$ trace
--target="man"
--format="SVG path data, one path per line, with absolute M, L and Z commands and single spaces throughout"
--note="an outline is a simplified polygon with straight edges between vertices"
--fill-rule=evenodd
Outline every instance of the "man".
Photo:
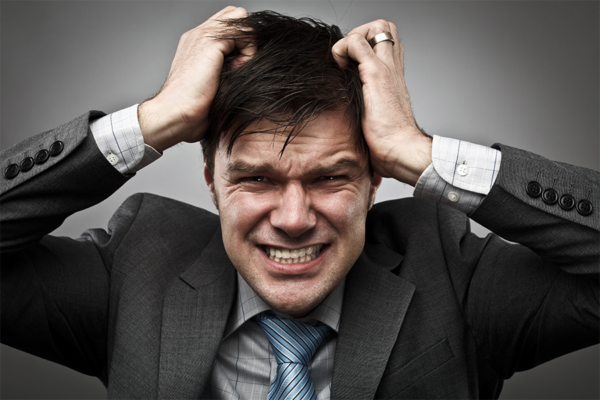
M 431 141 L 416 127 L 402 75 L 402 51 L 394 25 L 381 20 L 358 28 L 332 47 L 333 61 L 347 69 L 350 58 L 358 62 L 365 101 L 364 116 L 351 120 L 340 106 L 350 102 L 343 95 L 333 107 L 317 108 L 316 118 L 305 119 L 295 137 L 281 130 L 281 110 L 239 130 L 247 134 L 231 141 L 238 125 L 203 136 L 224 57 L 237 47 L 240 53 L 227 66 L 234 77 L 260 60 L 261 45 L 238 35 L 215 41 L 212 32 L 222 32 L 220 19 L 245 17 L 245 10 L 230 8 L 183 36 L 168 79 L 158 96 L 139 107 L 140 129 L 145 143 L 160 151 L 180 141 L 203 140 L 206 159 L 205 176 L 220 210 L 222 235 L 214 218 L 163 199 L 136 197 L 123 206 L 111 224 L 109 233 L 95 230 L 79 243 L 45 238 L 40 244 L 11 255 L 2 293 L 33 293 L 18 286 L 40 273 L 44 276 L 36 293 L 57 303 L 45 306 L 57 314 L 47 336 L 61 338 L 55 350 L 22 339 L 23 332 L 13 323 L 24 309 L 8 294 L 3 300 L 16 306 L 2 315 L 12 322 L 8 342 L 102 378 L 114 396 L 224 396 L 231 386 L 237 391 L 240 380 L 232 380 L 227 365 L 227 342 L 247 337 L 267 343 L 252 319 L 228 333 L 246 300 L 255 292 L 272 310 L 331 323 L 322 352 L 315 355 L 325 379 L 314 376 L 315 395 L 338 397 L 497 397 L 504 376 L 597 341 L 597 281 L 586 275 L 597 274 L 597 216 L 589 208 L 598 184 L 592 172 L 559 165 L 503 146 L 503 153 L 478 149 L 504 168 L 488 173 L 489 186 L 471 182 L 480 195 L 463 191 L 459 186 L 476 174 L 478 161 L 457 149 L 455 153 L 465 164 L 431 163 Z M 48 157 L 56 172 L 52 186 L 24 175 L 30 168 L 6 169 L 2 188 L 8 234 L 3 229 L 3 245 L 13 252 L 36 241 L 72 211 L 101 198 L 124 181 L 106 161 L 127 173 L 142 165 L 127 158 L 127 151 L 103 150 L 101 119 L 92 128 L 94 143 L 87 133 L 87 117 L 39 139 L 52 142 Z M 363 251 L 366 212 L 370 207 L 382 175 L 415 185 L 422 196 L 435 195 L 457 205 L 509 239 L 522 241 L 541 255 L 536 256 L 520 247 L 511 248 L 497 239 L 477 240 L 455 225 L 465 220 L 451 210 L 418 203 L 386 205 L 372 213 L 366 226 L 368 244 Z M 560 210 L 550 198 L 555 183 L 545 183 L 544 205 L 540 202 L 536 184 L 523 185 L 523 167 L 538 180 L 568 182 L 568 193 L 576 203 L 570 208 L 563 193 Z M 33 197 L 61 198 L 67 187 L 80 194 L 28 213 L 22 211 Z M 339 327 L 324 314 L 314 317 L 322 305 L 337 307 Z M 359 120 L 369 149 L 370 167 L 355 133 Z M 80 179 L 79 164 L 89 159 L 84 168 L 99 179 L 90 186 Z M 250 396 L 260 393 L 260 375 L 246 390 L 241 383 L 239 395 Z M 59 139 L 68 131 L 77 130 L 79 143 L 64 143 Z M 24 155 L 22 146 L 2 155 L 9 162 Z M 78 294 L 94 300 L 84 309 L 72 299 Z M 444 138 L 434 139 L 433 155 L 443 147 Z M 41 260 L 64 271 L 40 270 Z M 209 138 L 217 141 L 211 161 Z M 555 232 L 561 232 L 560 241 L 548 242 Z M 580 293 L 581 299 L 573 299 L 563 293 Z M 74 334 L 53 332 L 75 327 Z M 152 218 L 162 222 L 158 228 L 148 223 Z M 60 292 L 69 280 L 68 297 Z M 574 328 L 568 319 L 576 318 L 580 326 Z M 554 232 L 542 226 L 560 224 Z M 176 227 L 185 226 L 185 240 Z M 229 259 L 240 275 L 235 279 Z M 443 184 L 445 172 L 453 179 Z M 35 227 L 27 222 L 36 214 Z M 81 262 L 94 266 L 80 270 Z M 150 226 L 157 231 L 144 236 Z M 383 33 L 383 42 L 372 42 Z M 23 146 L 39 146 L 39 140 Z M 503 304 L 519 301 L 519 307 Z M 305 255 L 286 254 L 298 250 Z

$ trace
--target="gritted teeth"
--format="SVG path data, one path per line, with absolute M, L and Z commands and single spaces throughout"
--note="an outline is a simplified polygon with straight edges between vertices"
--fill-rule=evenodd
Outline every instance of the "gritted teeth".
M 320 244 L 320 245 L 309 246 L 305 248 L 292 250 L 284 249 L 277 249 L 266 245 L 266 252 L 269 258 L 277 262 L 288 264 L 304 262 L 309 261 L 318 257 L 324 245 Z

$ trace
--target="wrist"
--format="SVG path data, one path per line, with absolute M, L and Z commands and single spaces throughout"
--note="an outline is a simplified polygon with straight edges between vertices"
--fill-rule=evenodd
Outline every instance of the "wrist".
M 404 139 L 393 144 L 393 148 L 391 165 L 392 165 L 390 176 L 397 180 L 415 187 L 418 180 L 425 170 L 432 162 L 432 139 L 424 134 L 419 130 L 414 127 L 411 131 L 400 136 Z
M 161 153 L 165 150 L 181 142 L 190 130 L 189 124 L 181 117 L 181 113 L 179 113 L 170 106 L 161 101 L 158 96 L 141 104 L 138 108 L 138 119 L 141 131 L 144 139 L 144 143 L 152 147 Z

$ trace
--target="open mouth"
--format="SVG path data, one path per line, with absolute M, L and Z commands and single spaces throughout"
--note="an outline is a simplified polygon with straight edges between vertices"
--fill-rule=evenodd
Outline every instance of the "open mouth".
M 320 245 L 309 246 L 304 248 L 291 250 L 274 248 L 269 246 L 265 246 L 264 249 L 267 255 L 270 259 L 283 264 L 291 264 L 304 262 L 312 260 L 316 258 L 320 255 L 323 245 L 319 244 Z

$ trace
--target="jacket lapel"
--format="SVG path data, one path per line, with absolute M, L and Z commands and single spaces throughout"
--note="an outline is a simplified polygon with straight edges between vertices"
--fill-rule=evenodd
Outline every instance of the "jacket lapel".
M 331 399 L 356 398 L 373 398 L 375 394 L 415 289 L 414 285 L 389 271 L 398 266 L 402 259 L 401 255 L 393 252 L 383 246 L 367 246 L 347 276 L 342 312 L 333 369 L 331 392 Z
M 218 347 L 224 331 L 237 288 L 235 269 L 229 260 L 223 245 L 219 228 L 196 262 L 180 275 L 180 280 L 175 281 L 167 291 L 163 306 L 163 322 L 161 332 L 161 339 L 158 398 L 199 398 L 209 380 Z

